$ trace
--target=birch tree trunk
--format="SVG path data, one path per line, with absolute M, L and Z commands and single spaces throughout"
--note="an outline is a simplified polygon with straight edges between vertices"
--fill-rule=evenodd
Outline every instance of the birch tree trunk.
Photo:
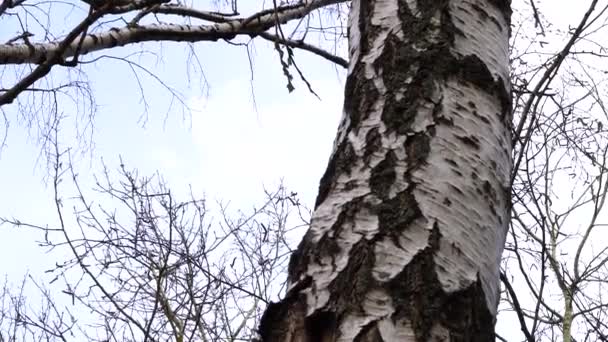
M 283 301 L 269 305 L 262 319 L 259 334 L 263 342 L 398 341 L 493 341 L 496 310 L 499 297 L 499 264 L 510 216 L 511 137 L 510 132 L 511 109 L 508 63 L 508 43 L 510 19 L 510 0 L 353 0 L 349 22 L 350 64 L 345 90 L 344 112 L 327 169 L 321 180 L 311 226 L 291 259 L 288 278 L 289 288 Z

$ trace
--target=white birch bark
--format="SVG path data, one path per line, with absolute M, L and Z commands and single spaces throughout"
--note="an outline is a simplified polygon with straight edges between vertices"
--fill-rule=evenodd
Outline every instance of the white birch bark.
M 155 25 L 137 25 L 115 28 L 104 32 L 88 34 L 81 39 L 76 40 L 60 51 L 61 42 L 24 44 L 0 44 L 0 65 L 19 64 L 40 64 L 48 60 L 57 53 L 61 53 L 61 60 L 80 55 L 84 55 L 94 52 L 126 45 L 151 41 L 185 41 L 189 42 L 214 41 L 221 39 L 231 39 L 238 35 L 250 35 L 255 36 L 273 27 L 277 24 L 283 24 L 291 20 L 302 18 L 317 9 L 333 4 L 342 2 L 346 0 L 306 0 L 297 5 L 280 7 L 278 12 L 268 11 L 255 14 L 248 18 L 241 18 L 212 24 L 188 25 L 159 24 Z M 162 5 L 168 7 L 164 13 L 162 7 L 156 11 L 163 13 L 175 14 L 193 18 L 201 17 L 199 11 L 190 8 Z M 123 11 L 129 11 L 128 7 Z
M 499 293 L 499 264 L 509 221 L 511 157 L 508 51 L 510 4 L 508 0 L 367 0 L 353 0 L 349 24 L 350 64 L 345 93 L 344 113 L 327 170 L 321 182 L 312 224 L 290 263 L 290 288 L 282 302 L 269 305 L 260 327 L 260 339 L 266 341 L 492 341 Z

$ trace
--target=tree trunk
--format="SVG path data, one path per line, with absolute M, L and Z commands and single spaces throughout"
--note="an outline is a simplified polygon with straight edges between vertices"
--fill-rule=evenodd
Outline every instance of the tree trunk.
M 311 226 L 290 261 L 287 294 L 281 302 L 270 304 L 262 318 L 259 333 L 263 342 L 398 341 L 494 341 L 494 324 L 499 294 L 499 264 L 509 220 L 511 157 L 511 110 L 508 62 L 508 42 L 511 10 L 509 0 L 353 0 L 349 22 L 350 66 L 345 89 L 344 114 L 327 169 L 321 180 Z

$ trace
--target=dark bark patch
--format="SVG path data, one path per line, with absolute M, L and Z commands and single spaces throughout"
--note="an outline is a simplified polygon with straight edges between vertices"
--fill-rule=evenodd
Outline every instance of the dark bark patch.
M 328 256 L 333 259 L 341 250 L 337 240 L 339 240 L 341 234 L 346 224 L 354 221 L 356 213 L 361 209 L 362 203 L 362 198 L 358 197 L 345 204 L 341 210 L 335 222 L 326 234 L 319 240 L 313 253 L 318 260 Z M 331 236 L 327 233 L 332 232 Z
M 444 116 L 438 116 L 434 119 L 436 123 L 448 126 L 453 126 L 454 124 L 453 118 L 448 118 Z
M 378 91 L 372 80 L 366 78 L 364 69 L 365 67 L 364 63 L 359 63 L 354 69 L 351 75 L 347 79 L 345 86 L 344 101 L 344 111 L 349 117 L 350 121 L 350 125 L 347 130 L 355 129 L 356 134 L 361 121 L 366 119 L 369 114 L 373 112 L 375 103 L 377 102 L 379 95 Z
M 399 15 L 402 22 L 402 28 L 407 40 L 416 41 L 416 49 L 410 44 L 404 44 L 401 38 L 391 34 L 386 38 L 381 56 L 375 62 L 375 69 L 382 69 L 382 78 L 387 89 L 401 89 L 407 85 L 398 100 L 393 92 L 386 97 L 382 115 L 382 120 L 389 131 L 394 131 L 400 134 L 411 133 L 411 126 L 419 112 L 420 102 L 431 102 L 436 89 L 437 80 L 443 79 L 446 74 L 445 70 L 451 57 L 450 47 L 453 43 L 456 29 L 451 20 L 449 10 L 449 0 L 436 0 L 434 1 L 418 1 L 418 13 L 412 14 L 406 2 L 399 2 Z M 434 40 L 426 40 L 419 37 L 429 37 L 429 32 L 437 28 L 432 22 L 438 11 L 442 14 L 439 44 Z M 435 103 L 437 112 L 441 105 Z
M 381 149 L 382 145 L 381 135 L 377 127 L 373 127 L 375 128 L 370 129 L 366 136 L 366 142 L 365 149 L 363 157 L 365 163 L 368 164 L 370 161 L 373 154 L 377 152 Z
M 494 78 L 490 71 L 487 67 L 485 63 L 478 57 L 474 55 L 469 55 L 464 57 L 460 60 L 459 67 L 463 79 L 465 79 L 470 82 L 476 85 L 482 89 L 488 85 L 494 85 Z
M 478 277 L 477 281 L 462 291 L 458 291 L 446 296 L 441 316 L 442 325 L 446 327 L 450 330 L 450 341 L 461 342 L 489 342 L 495 340 L 494 327 L 494 321 L 492 315 L 488 310 L 484 292 L 482 288 L 481 282 Z
M 331 296 L 327 306 L 339 312 L 362 312 L 362 304 L 365 299 L 366 295 L 376 284 L 371 272 L 375 261 L 374 248 L 374 244 L 370 241 L 363 238 L 353 246 L 349 253 L 348 264 L 329 285 Z
M 412 322 L 412 327 L 418 341 L 427 341 L 434 322 L 439 315 L 441 303 L 438 300 L 443 293 L 436 274 L 434 270 L 435 265 L 433 258 L 434 252 L 438 249 L 440 236 L 437 226 L 435 225 L 429 237 L 429 246 L 417 254 L 412 260 L 397 276 L 387 283 L 387 289 L 393 299 L 393 303 L 395 310 L 392 318 L 396 321 L 400 318 L 405 318 Z
M 356 64 L 351 74 L 346 80 L 344 98 L 344 112 L 350 117 L 350 127 L 358 128 L 361 121 L 365 119 L 367 115 L 372 112 L 373 106 L 376 102 L 379 96 L 378 92 L 372 80 L 368 80 L 365 75 L 365 64 L 357 61 L 350 61 Z M 362 1 L 360 4 L 360 11 L 359 22 L 352 25 L 358 25 L 360 33 L 359 48 L 359 59 L 366 55 L 370 49 L 369 42 L 373 41 L 373 37 L 377 36 L 379 30 L 372 25 L 371 20 L 373 16 L 373 4 L 367 1 Z
M 317 311 L 307 318 L 305 324 L 307 338 L 305 341 L 331 342 L 336 341 L 338 330 L 336 314 L 328 311 Z
M 108 47 L 111 48 L 117 46 L 118 42 L 118 40 L 113 36 L 115 35 L 109 35 L 109 37 L 110 43 Z
M 347 181 L 344 185 L 344 191 L 350 191 L 357 187 L 358 182 L 355 180 L 349 180 L 351 181 Z
M 475 117 L 479 118 L 480 120 L 486 124 L 490 125 L 491 124 L 488 118 L 485 116 L 480 115 L 476 110 L 473 110 L 472 113 Z M 501 116 L 498 114 L 496 114 L 497 117 Z
M 484 9 L 477 4 L 473 3 L 471 6 L 473 9 L 483 21 L 488 20 L 490 17 L 486 10 Z
M 307 263 L 310 258 L 310 247 L 311 233 L 309 229 L 304 236 L 300 242 L 297 248 L 291 254 L 288 266 L 288 280 L 293 282 L 297 281 L 300 275 L 304 273 Z
M 483 195 L 486 200 L 487 203 L 490 210 L 494 216 L 498 216 L 495 206 L 496 205 L 498 201 L 497 192 L 494 188 L 488 180 L 484 181 L 482 186 L 483 190 Z
M 429 18 L 435 15 L 438 10 L 447 10 L 449 2 L 448 0 L 437 0 L 433 1 L 419 0 L 417 2 L 417 7 L 420 12 L 421 16 L 425 18 Z M 407 1 L 405 5 L 407 7 Z
M 392 150 L 387 152 L 385 158 L 376 165 L 371 171 L 369 183 L 372 193 L 381 199 L 388 199 L 390 187 L 394 184 L 396 177 L 395 165 L 397 159 L 394 152 Z
M 344 227 L 347 222 L 352 222 L 356 213 L 360 209 L 363 204 L 363 199 L 360 196 L 345 204 L 332 227 L 329 229 L 328 233 L 331 232 L 331 237 L 327 233 L 315 244 L 312 243 L 312 234 L 309 229 L 295 251 L 291 255 L 288 268 L 288 280 L 293 281 L 298 280 L 300 276 L 306 272 L 308 265 L 312 262 L 319 262 L 322 258 L 330 256 L 333 259 L 341 250 L 337 240 Z
M 413 194 L 413 188 L 409 187 L 392 198 L 384 201 L 377 208 L 378 212 L 379 226 L 382 233 L 386 235 L 396 237 L 402 232 L 416 219 L 423 215 Z
M 417 72 L 412 80 L 408 85 L 401 97 L 397 99 L 396 94 L 392 92 L 386 96 L 382 115 L 382 119 L 389 132 L 393 131 L 399 134 L 404 134 L 412 130 L 410 129 L 419 111 L 419 101 L 422 99 L 431 98 L 435 90 L 435 85 L 430 76 L 430 70 L 427 72 Z M 403 87 L 407 79 L 411 77 L 411 72 L 410 68 L 403 68 L 404 65 L 420 65 L 421 69 L 426 70 L 425 61 L 418 51 L 414 50 L 411 46 L 405 46 L 397 36 L 393 35 L 389 35 L 385 41 L 384 49 L 380 57 L 375 62 L 378 67 L 381 66 L 383 71 L 382 78 L 387 89 L 399 89 Z
M 483 182 L 483 188 L 484 192 L 488 199 L 494 202 L 498 201 L 497 200 L 497 193 L 492 186 L 490 182 L 486 180 L 486 181 Z
M 463 195 L 464 193 L 457 187 L 451 184 L 449 184 L 450 190 L 455 192 L 459 194 L 459 195 Z
M 417 133 L 406 138 L 405 145 L 406 151 L 408 158 L 408 167 L 410 170 L 418 167 L 425 162 L 427 158 L 430 151 L 430 138 L 427 134 L 423 133 Z
M 304 295 L 301 295 L 294 291 L 293 295 L 285 297 L 281 302 L 275 303 L 270 303 L 267 307 L 260 321 L 258 332 L 261 338 L 260 340 L 253 339 L 253 342 L 281 342 L 285 341 L 285 336 L 300 334 L 305 334 L 304 328 L 306 313 L 306 299 Z
M 485 295 L 481 286 L 479 279 L 466 289 L 449 294 L 444 291 L 435 271 L 434 253 L 438 250 L 441 235 L 436 224 L 429 237 L 429 246 L 417 254 L 401 273 L 387 284 L 387 289 L 393 298 L 395 309 L 393 320 L 405 318 L 411 321 L 415 336 L 417 341 L 426 341 L 430 340 L 432 329 L 436 324 L 440 324 L 450 331 L 450 341 L 469 342 L 487 342 L 494 341 L 494 332 L 493 317 L 486 307 Z
M 459 167 L 459 165 L 453 160 L 449 158 L 444 158 L 445 161 L 449 164 L 454 167 Z
M 354 339 L 354 342 L 384 342 L 377 327 L 377 321 L 372 321 L 363 327 Z
M 362 1 L 358 3 L 360 4 L 359 14 L 360 12 L 358 25 L 360 33 L 360 39 L 359 43 L 360 55 L 361 57 L 368 53 L 370 49 L 369 41 L 370 43 L 377 35 L 377 31 L 371 21 L 373 17 L 374 3 L 369 1 Z
M 334 184 L 337 177 L 342 174 L 350 174 L 352 165 L 355 164 L 357 157 L 352 146 L 346 138 L 340 144 L 328 163 L 328 166 L 320 182 L 318 195 L 315 204 L 315 208 L 325 200 L 330 191 L 333 184 Z
M 499 97 L 501 105 L 501 111 L 500 115 L 502 120 L 510 118 L 511 108 L 511 95 L 504 86 L 503 80 L 499 77 L 495 80 L 493 75 L 483 61 L 474 55 L 468 55 L 459 60 L 454 57 L 454 63 L 451 63 L 448 72 L 451 73 L 458 74 L 458 78 L 469 82 L 488 93 L 497 95 Z
M 480 143 L 478 138 L 472 135 L 468 136 L 457 136 L 457 139 L 461 141 L 465 145 L 470 147 L 476 150 L 480 150 Z
M 437 77 L 435 72 L 445 58 L 450 55 L 449 46 L 446 42 L 453 42 L 453 34 L 447 23 L 451 21 L 441 19 L 443 42 L 440 44 L 420 38 L 429 36 L 429 31 L 435 30 L 434 24 L 431 24 L 431 20 L 439 10 L 444 16 L 449 16 L 447 1 L 441 0 L 439 1 L 419 1 L 418 8 L 419 12 L 414 15 L 410 12 L 408 4 L 404 2 L 399 2 L 399 11 L 403 31 L 406 36 L 406 40 L 416 41 L 416 48 L 409 44 L 404 44 L 401 38 L 391 34 L 386 38 L 381 56 L 375 62 L 375 69 L 383 69 L 382 78 L 387 89 L 403 89 L 404 85 L 407 85 L 402 97 L 397 100 L 393 94 L 387 97 L 382 117 L 384 122 L 388 129 L 401 133 L 407 132 L 418 112 L 419 101 L 432 98 L 436 85 L 434 81 Z
M 489 2 L 493 5 L 503 14 L 503 18 L 504 18 L 507 24 L 507 26 L 510 30 L 511 17 L 512 13 L 511 2 L 511 0 L 489 0 Z

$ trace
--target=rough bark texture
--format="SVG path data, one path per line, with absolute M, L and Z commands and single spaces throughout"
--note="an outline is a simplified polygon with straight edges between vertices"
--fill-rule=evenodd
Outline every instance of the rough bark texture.
M 270 304 L 263 317 L 259 331 L 263 342 L 398 341 L 494 341 L 494 322 L 499 293 L 499 264 L 509 219 L 511 159 L 508 47 L 510 3 L 506 0 L 353 0 L 349 25 L 350 65 L 345 92 L 344 114 L 327 170 L 321 181 L 311 226 L 291 260 L 289 270 L 289 289 L 282 302 Z

